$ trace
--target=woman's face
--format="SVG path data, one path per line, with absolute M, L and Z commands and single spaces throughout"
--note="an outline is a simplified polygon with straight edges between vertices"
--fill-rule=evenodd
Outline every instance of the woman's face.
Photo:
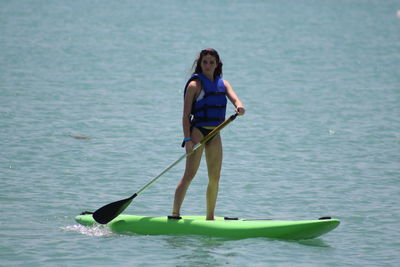
M 214 74 L 214 72 L 217 67 L 216 57 L 211 55 L 206 55 L 204 56 L 203 56 L 200 63 L 201 63 L 201 67 L 202 73 L 210 78 L 212 78 Z

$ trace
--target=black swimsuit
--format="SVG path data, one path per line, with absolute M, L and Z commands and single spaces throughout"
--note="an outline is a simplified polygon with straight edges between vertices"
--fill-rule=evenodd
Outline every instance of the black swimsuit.
M 196 127 L 203 135 L 203 137 L 207 136 L 213 129 L 209 129 L 201 127 Z
M 209 134 L 209 133 L 213 131 L 213 129 L 209 129 L 202 127 L 194 127 L 196 128 L 202 133 L 203 137 L 203 138 Z M 183 141 L 181 146 L 184 147 L 185 145 L 185 141 Z M 194 126 L 191 126 L 190 130 L 192 133 L 192 130 Z M 209 140 L 208 141 L 212 140 L 215 136 Z

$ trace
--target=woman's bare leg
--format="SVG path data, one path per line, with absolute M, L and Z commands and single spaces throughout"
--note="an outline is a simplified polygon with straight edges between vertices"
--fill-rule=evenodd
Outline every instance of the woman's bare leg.
M 203 151 L 205 147 L 200 147 L 194 152 L 189 156 L 187 157 L 185 171 L 183 176 L 176 188 L 172 216 L 180 216 L 180 209 L 186 194 L 188 188 L 191 182 L 196 174 L 200 164 Z M 196 143 L 200 142 L 202 138 L 201 132 L 197 129 L 193 127 L 192 134 L 192 140 Z
M 207 213 L 206 220 L 214 220 L 214 214 L 218 193 L 220 176 L 222 164 L 223 151 L 222 148 L 222 142 L 219 134 L 208 142 L 205 147 L 206 158 L 208 171 L 209 181 L 207 189 L 206 199 L 207 205 Z

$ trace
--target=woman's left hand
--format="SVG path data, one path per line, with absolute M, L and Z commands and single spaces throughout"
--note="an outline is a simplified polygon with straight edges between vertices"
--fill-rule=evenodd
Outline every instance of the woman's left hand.
M 245 111 L 245 108 L 240 106 L 241 107 L 237 107 L 236 109 L 236 113 L 239 115 L 244 115 Z

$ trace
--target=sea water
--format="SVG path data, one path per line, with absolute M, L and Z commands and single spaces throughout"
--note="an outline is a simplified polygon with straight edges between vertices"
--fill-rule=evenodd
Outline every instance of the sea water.
M 4 1 L 0 1 L 0 266 L 356 266 L 396 266 L 400 260 L 400 189 L 400 0 L 337 0 L 169 1 L 165 0 L 143 1 Z M 224 78 L 230 82 L 247 109 L 246 115 L 238 118 L 223 130 L 224 160 L 216 213 L 221 216 L 297 220 L 331 216 L 341 220 L 341 225 L 332 232 L 317 239 L 305 241 L 287 241 L 259 238 L 236 240 L 197 236 L 152 236 L 115 234 L 103 227 L 84 227 L 76 224 L 73 217 L 85 210 L 93 211 L 106 204 L 132 195 L 185 152 L 180 145 L 183 136 L 181 126 L 183 88 L 197 53 L 208 46 L 219 50 L 224 64 Z M 184 169 L 183 161 L 136 198 L 125 213 L 163 216 L 170 215 L 174 191 Z M 182 206 L 182 214 L 205 214 L 206 165 L 204 160 Z M 234 107 L 228 106 L 228 115 L 234 114 Z

